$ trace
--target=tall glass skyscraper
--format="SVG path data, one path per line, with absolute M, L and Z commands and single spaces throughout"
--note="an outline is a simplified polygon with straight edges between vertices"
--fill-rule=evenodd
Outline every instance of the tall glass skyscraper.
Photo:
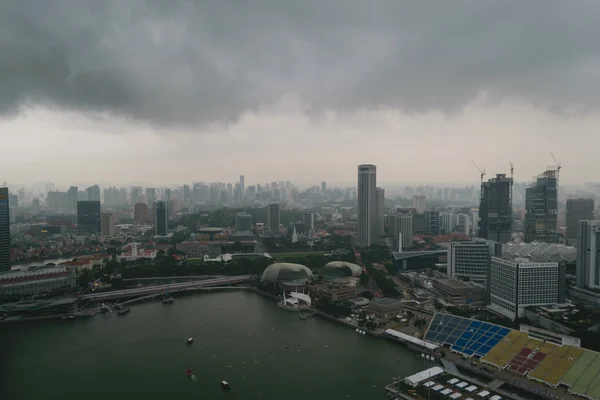
M 8 188 L 0 188 L 0 272 L 10 270 L 10 220 L 9 197 Z
M 358 165 L 358 204 L 357 208 L 358 224 L 358 230 L 357 245 L 361 247 L 367 247 L 371 245 L 378 236 L 377 200 L 376 187 L 376 166 L 370 164 Z
M 525 241 L 528 242 L 537 241 L 550 243 L 554 243 L 558 241 L 557 228 L 558 206 L 558 170 L 552 167 L 548 169 L 536 178 L 536 182 L 526 189 Z
M 101 206 L 100 201 L 77 201 L 77 222 L 79 231 L 87 233 L 101 233 Z

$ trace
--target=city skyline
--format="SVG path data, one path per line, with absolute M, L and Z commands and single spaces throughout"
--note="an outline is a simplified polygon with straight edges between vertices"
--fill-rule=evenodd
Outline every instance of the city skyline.
M 360 163 L 378 164 L 380 186 L 401 182 L 477 184 L 477 174 L 469 160 L 473 159 L 491 176 L 508 172 L 510 162 L 515 164 L 515 181 L 529 181 L 553 162 L 550 151 L 565 165 L 560 177 L 564 185 L 596 181 L 594 149 L 600 147 L 600 137 L 594 133 L 600 121 L 600 95 L 592 83 L 598 80 L 595 38 L 600 32 L 594 16 L 600 11 L 600 5 L 593 3 L 522 4 L 514 14 L 499 2 L 443 4 L 432 8 L 425 4 L 404 5 L 382 0 L 375 9 L 360 3 L 345 4 L 343 14 L 329 1 L 303 13 L 284 3 L 272 4 L 262 1 L 233 10 L 228 6 L 174 1 L 160 7 L 150 2 L 130 3 L 110 1 L 100 8 L 89 0 L 56 7 L 56 13 L 32 0 L 25 0 L 0 7 L 5 40 L 0 68 L 5 85 L 0 97 L 0 147 L 10 149 L 0 162 L 1 180 L 26 184 L 51 177 L 65 184 L 84 181 L 123 184 L 147 181 L 150 175 L 154 185 L 172 182 L 175 167 L 180 182 L 190 182 L 205 174 L 212 181 L 232 181 L 241 173 L 250 181 L 291 179 L 297 182 L 324 180 L 333 184 L 354 183 L 353 168 Z

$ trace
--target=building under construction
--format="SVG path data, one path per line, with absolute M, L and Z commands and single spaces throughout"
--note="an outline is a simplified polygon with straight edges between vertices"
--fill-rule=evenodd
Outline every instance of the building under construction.
M 525 206 L 526 210 L 525 219 L 525 242 L 537 241 L 549 243 L 556 243 L 558 240 L 557 228 L 558 206 L 558 168 L 554 167 L 548 167 L 547 170 L 535 178 L 535 182 L 530 185 L 526 190 L 526 197 Z
M 507 174 L 497 174 L 495 178 L 490 179 L 486 182 L 481 182 L 478 233 L 478 237 L 488 240 L 492 240 L 501 243 L 506 243 L 510 241 L 512 236 L 512 194 L 513 178 L 505 176 Z

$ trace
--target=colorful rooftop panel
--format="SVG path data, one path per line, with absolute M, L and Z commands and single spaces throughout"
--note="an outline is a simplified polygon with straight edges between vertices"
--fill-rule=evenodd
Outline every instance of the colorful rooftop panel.
M 493 365 L 501 369 L 505 368 L 508 364 L 527 344 L 531 339 L 524 333 L 512 330 L 507 334 L 505 338 L 492 348 L 492 350 L 482 357 L 482 361 Z
M 539 342 L 539 348 L 547 355 L 544 358 L 533 371 L 529 373 L 529 377 L 546 383 L 552 386 L 557 386 L 561 379 L 574 364 L 575 361 L 583 354 L 583 350 L 577 347 L 565 346 L 558 346 L 548 343 Z
M 586 396 L 590 398 L 600 398 L 600 354 L 593 352 L 584 350 L 580 357 L 576 360 L 574 362 L 572 366 L 562 378 L 561 382 L 570 387 L 569 391 L 576 394 Z

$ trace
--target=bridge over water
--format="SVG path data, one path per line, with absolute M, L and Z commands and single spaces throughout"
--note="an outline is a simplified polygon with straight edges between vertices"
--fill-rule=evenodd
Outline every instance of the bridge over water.
M 219 278 L 188 282 L 177 283 L 166 285 L 161 285 L 138 288 L 120 290 L 108 292 L 89 294 L 82 296 L 86 299 L 96 301 L 101 301 L 131 297 L 154 295 L 165 293 L 172 293 L 216 286 L 225 286 L 238 284 L 250 281 L 256 279 L 256 275 L 245 275 L 241 276 Z

